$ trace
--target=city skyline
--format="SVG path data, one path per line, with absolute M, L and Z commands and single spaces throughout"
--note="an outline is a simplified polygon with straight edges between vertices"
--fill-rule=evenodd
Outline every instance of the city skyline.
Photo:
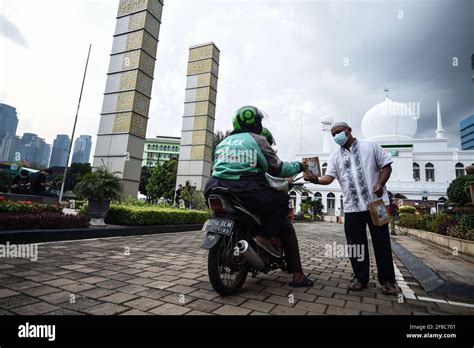
M 422 107 L 417 136 L 432 137 L 436 128 L 436 101 L 440 100 L 445 118 L 446 135 L 452 146 L 460 148 L 459 122 L 474 113 L 472 73 L 470 57 L 474 51 L 474 43 L 470 40 L 469 11 L 474 6 L 472 2 L 460 1 L 457 7 L 446 1 L 413 4 L 399 1 L 376 4 L 368 1 L 335 3 L 293 1 L 226 2 L 204 1 L 198 5 L 191 1 L 179 0 L 165 4 L 159 44 L 147 137 L 157 134 L 180 136 L 184 95 L 187 48 L 197 42 L 218 41 L 222 57 L 216 115 L 216 130 L 230 129 L 232 113 L 243 104 L 255 104 L 272 116 L 265 125 L 275 134 L 282 158 L 291 159 L 302 148 L 303 152 L 321 145 L 320 120 L 329 113 L 335 120 L 348 120 L 350 115 L 356 136 L 360 135 L 360 120 L 366 111 L 385 97 L 384 87 L 389 87 L 391 100 L 402 102 L 416 102 Z M 101 1 L 43 4 L 6 0 L 0 12 L 2 21 L 11 24 L 2 28 L 0 43 L 6 54 L 0 58 L 5 84 L 0 87 L 0 101 L 18 107 L 19 132 L 35 131 L 51 142 L 56 134 L 70 134 L 88 45 L 92 41 L 91 60 L 78 122 L 77 134 L 92 134 L 95 145 L 110 50 L 110 44 L 115 25 L 116 1 Z M 64 45 L 60 51 L 47 37 L 59 26 L 63 28 L 57 37 Z M 36 25 L 38 18 L 49 18 L 52 5 L 55 9 L 55 20 Z M 29 85 L 20 84 L 18 76 L 29 77 Z M 376 17 L 384 21 L 384 26 L 372 27 Z M 245 26 L 240 25 L 243 14 L 248 17 Z

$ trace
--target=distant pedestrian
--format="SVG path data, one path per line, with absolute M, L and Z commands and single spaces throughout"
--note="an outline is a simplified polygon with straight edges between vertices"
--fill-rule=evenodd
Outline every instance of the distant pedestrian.
M 50 186 L 50 184 L 47 177 L 52 175 L 52 169 L 44 169 L 34 174 L 31 180 L 30 187 L 30 194 L 33 195 L 51 197 L 59 197 L 54 192 L 47 190 Z
M 24 169 L 20 171 L 20 174 L 16 175 L 13 179 L 11 187 L 10 192 L 14 194 L 29 194 L 30 180 L 29 172 L 28 171 Z

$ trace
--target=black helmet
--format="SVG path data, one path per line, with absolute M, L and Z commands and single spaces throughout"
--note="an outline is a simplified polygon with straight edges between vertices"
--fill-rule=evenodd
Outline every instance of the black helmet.
M 262 119 L 268 117 L 264 112 L 256 107 L 252 106 L 245 106 L 238 109 L 235 114 L 233 118 L 233 126 L 234 130 L 247 130 L 257 134 L 260 134 L 262 131 Z

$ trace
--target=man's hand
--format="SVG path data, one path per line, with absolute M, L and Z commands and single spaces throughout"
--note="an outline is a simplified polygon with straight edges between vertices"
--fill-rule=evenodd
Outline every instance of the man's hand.
M 301 162 L 303 170 L 301 171 L 305 172 L 306 171 L 308 167 L 308 163 L 307 159 L 303 159 L 303 161 Z
M 382 197 L 383 193 L 383 187 L 380 185 L 378 184 L 373 187 L 373 194 L 374 192 L 377 196 L 378 197 Z

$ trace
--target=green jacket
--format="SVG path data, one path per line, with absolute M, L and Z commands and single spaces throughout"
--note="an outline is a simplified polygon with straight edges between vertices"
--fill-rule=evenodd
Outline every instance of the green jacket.
M 214 156 L 215 158 L 212 176 L 223 179 L 239 180 L 244 175 L 264 175 L 265 172 L 276 177 L 288 177 L 293 176 L 302 171 L 302 165 L 298 162 L 282 162 L 264 137 L 250 132 L 234 132 L 217 145 Z

